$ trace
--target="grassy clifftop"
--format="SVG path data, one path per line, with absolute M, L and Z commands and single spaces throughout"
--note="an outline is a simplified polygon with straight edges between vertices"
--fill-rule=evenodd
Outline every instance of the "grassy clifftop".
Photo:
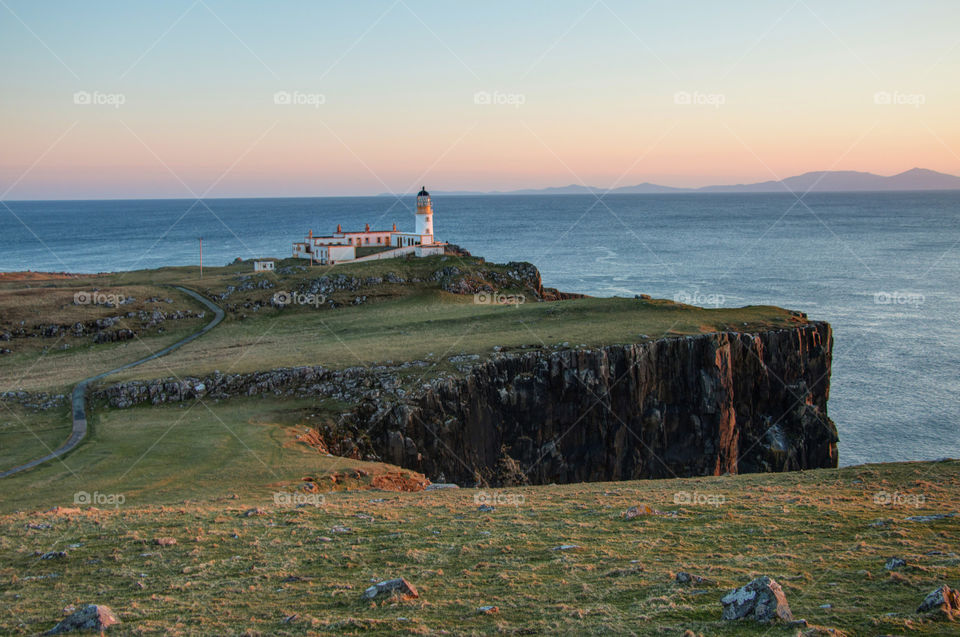
M 276 273 L 253 274 L 250 262 L 219 268 L 206 268 L 202 280 L 197 268 L 170 268 L 63 279 L 0 282 L 0 307 L 16 309 L 15 317 L 0 322 L 0 332 L 15 333 L 22 320 L 28 331 L 41 332 L 44 325 L 61 327 L 49 336 L 15 337 L 1 345 L 13 350 L 4 356 L 0 382 L 13 389 L 60 392 L 87 375 L 154 352 L 201 325 L 199 304 L 168 286 L 181 285 L 201 292 L 226 309 L 227 319 L 214 332 L 166 357 L 138 367 L 113 380 L 206 374 L 215 370 L 240 372 L 299 365 L 341 367 L 418 359 L 432 361 L 440 371 L 452 355 L 489 353 L 492 348 L 548 348 L 565 343 L 575 346 L 638 342 L 668 336 L 730 330 L 751 331 L 804 324 L 806 319 L 775 307 L 705 309 L 652 299 L 585 298 L 557 301 L 557 292 L 541 286 L 538 270 L 528 264 L 491 264 L 475 257 L 449 256 L 379 261 L 323 267 L 292 259 L 280 262 Z M 127 340 L 96 343 L 95 327 L 76 337 L 72 328 L 78 322 L 94 323 L 97 319 L 114 319 L 113 331 L 128 328 Z M 191 316 L 147 326 L 129 312 L 193 312 Z M 100 303 L 76 304 L 76 293 L 93 299 L 134 298 L 132 305 L 115 307 Z
M 960 493 L 959 462 L 862 466 L 788 474 L 536 487 L 490 491 L 458 490 L 409 493 L 362 491 L 292 495 L 291 485 L 270 487 L 291 496 L 275 500 L 267 488 L 255 494 L 237 482 L 207 483 L 208 492 L 169 506 L 144 505 L 133 496 L 121 505 L 56 509 L 39 514 L 8 512 L 0 517 L 0 576 L 5 581 L 0 633 L 29 635 L 50 628 L 69 608 L 86 603 L 108 604 L 124 622 L 119 632 L 185 634 L 483 634 L 504 633 L 685 635 L 795 635 L 799 629 L 720 621 L 720 597 L 762 573 L 781 582 L 796 617 L 853 634 L 960 635 L 956 623 L 927 621 L 915 612 L 924 595 L 940 585 L 960 582 L 960 518 L 911 521 L 913 516 L 954 512 Z M 371 582 L 403 576 L 419 589 L 420 599 L 362 599 L 362 592 Z M 705 583 L 677 584 L 678 570 L 706 578 Z M 645 504 L 655 511 L 627 520 L 624 510 Z M 884 566 L 890 557 L 904 558 L 906 565 L 890 571 Z

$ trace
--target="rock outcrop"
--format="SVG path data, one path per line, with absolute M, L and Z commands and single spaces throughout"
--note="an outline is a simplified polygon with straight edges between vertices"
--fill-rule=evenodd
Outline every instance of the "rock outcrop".
M 755 579 L 744 586 L 732 591 L 721 599 L 722 610 L 722 619 L 729 620 L 752 619 L 761 623 L 766 623 L 774 621 L 793 621 L 793 616 L 781 586 L 774 580 L 766 575 Z
M 92 394 L 94 399 L 107 401 L 112 407 L 123 408 L 145 403 L 157 404 L 181 402 L 203 397 L 223 399 L 239 396 L 269 395 L 282 396 L 322 396 L 350 402 L 367 401 L 379 401 L 385 393 L 393 395 L 398 391 L 396 371 L 403 369 L 428 366 L 424 361 L 415 361 L 394 366 L 356 367 L 337 370 L 316 366 L 281 368 L 259 372 L 224 374 L 218 372 L 202 377 L 169 378 L 118 383 L 99 389 Z
M 75 631 L 84 632 L 98 632 L 103 634 L 108 628 L 121 622 L 109 607 L 103 605 L 87 604 L 61 621 L 53 628 L 44 634 L 52 635 Z
M 960 592 L 947 586 L 942 586 L 927 594 L 917 610 L 918 613 L 930 613 L 948 619 L 955 619 L 960 617 Z
M 442 474 L 457 484 L 498 484 L 498 474 L 506 459 L 520 466 L 533 484 L 677 477 L 832 467 L 837 466 L 837 430 L 827 415 L 833 334 L 827 323 L 812 323 L 797 328 L 772 330 L 758 334 L 722 333 L 664 339 L 640 344 L 497 355 L 490 361 L 477 363 L 465 377 L 437 379 L 416 396 L 389 407 L 367 403 L 357 410 L 360 422 L 384 460 L 432 476 Z

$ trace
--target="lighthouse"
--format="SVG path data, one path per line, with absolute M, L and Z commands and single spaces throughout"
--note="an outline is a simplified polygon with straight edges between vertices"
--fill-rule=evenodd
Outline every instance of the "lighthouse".
M 433 223 L 432 219 L 433 215 L 431 199 L 424 186 L 418 194 L 416 204 L 416 234 L 421 235 L 421 244 L 429 244 L 433 243 Z
M 338 263 L 397 258 L 439 256 L 445 254 L 448 244 L 436 240 L 434 236 L 432 203 L 430 195 L 424 185 L 416 197 L 415 232 L 400 232 L 395 222 L 391 230 L 378 230 L 365 223 L 363 231 L 344 231 L 342 224 L 337 224 L 335 234 L 324 236 L 316 236 L 310 230 L 305 241 L 293 243 L 293 257 L 311 260 L 322 265 L 331 265 Z

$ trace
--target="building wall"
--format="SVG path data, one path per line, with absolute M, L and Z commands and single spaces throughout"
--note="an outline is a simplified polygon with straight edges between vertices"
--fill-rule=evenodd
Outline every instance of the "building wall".
M 436 245 L 416 246 L 415 252 L 417 257 L 421 257 L 437 255 L 443 255 L 445 251 L 445 245 L 437 244 Z
M 355 247 L 351 245 L 346 245 L 344 246 L 328 246 L 326 249 L 327 252 L 326 261 L 332 263 L 355 259 Z

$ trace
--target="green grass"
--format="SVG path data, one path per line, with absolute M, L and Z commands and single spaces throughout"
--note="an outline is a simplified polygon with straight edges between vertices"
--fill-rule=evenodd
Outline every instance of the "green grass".
M 72 426 L 69 403 L 64 401 L 63 406 L 46 411 L 40 411 L 24 408 L 19 405 L 4 403 L 0 404 L 0 466 L 4 469 L 11 468 L 25 462 L 45 455 L 57 448 L 67 440 Z
M 145 506 L 134 497 L 118 508 L 0 515 L 0 576 L 4 581 L 0 633 L 33 634 L 52 627 L 67 607 L 93 602 L 110 605 L 124 622 L 119 632 L 183 634 L 496 634 L 608 634 L 681 635 L 688 629 L 704 635 L 796 635 L 797 629 L 720 621 L 720 596 L 763 573 L 781 582 L 796 617 L 858 634 L 960 635 L 958 624 L 922 622 L 914 611 L 925 594 L 941 584 L 960 581 L 960 525 L 956 518 L 924 523 L 906 521 L 910 514 L 955 511 L 960 487 L 960 463 L 954 461 L 856 467 L 785 474 L 519 488 L 492 493 L 516 504 L 499 504 L 491 514 L 477 511 L 474 489 L 403 494 L 368 491 L 327 493 L 323 507 L 277 507 L 267 495 L 249 490 L 237 500 L 225 496 L 239 486 L 235 481 L 209 481 L 200 500 L 169 506 Z M 420 600 L 361 600 L 361 592 L 373 581 L 402 575 L 420 589 Z M 876 492 L 924 495 L 920 508 L 876 505 Z M 720 506 L 674 505 L 674 493 L 693 492 L 726 498 Z M 624 519 L 621 512 L 637 503 L 677 515 Z M 672 579 L 678 569 L 709 577 L 716 585 L 679 586 Z M 179 480 L 180 464 L 152 469 L 152 481 Z M 894 573 L 884 570 L 885 559 L 895 555 L 907 559 L 908 567 Z M 38 554 L 66 549 L 66 558 L 40 561 Z M 241 512 L 252 506 L 264 507 L 266 516 L 243 517 Z M 175 537 L 175 546 L 155 546 L 158 537 Z M 497 605 L 499 613 L 480 614 L 478 606 Z M 560 544 L 577 544 L 578 550 L 553 551 Z M 331 531 L 337 524 L 351 529 L 350 534 Z M 890 519 L 884 526 L 871 526 L 876 519 Z M 51 528 L 28 528 L 40 522 Z
M 573 346 L 639 342 L 666 336 L 734 329 L 740 330 L 795 326 L 800 321 L 786 311 L 770 307 L 709 310 L 660 301 L 608 298 L 592 298 L 549 303 L 527 303 L 517 306 L 476 305 L 472 298 L 433 290 L 427 290 L 362 306 L 337 308 L 302 308 L 263 311 L 257 318 L 229 321 L 210 334 L 162 359 L 130 370 L 117 378 L 153 378 L 167 375 L 204 374 L 217 370 L 226 373 L 311 364 L 338 367 L 417 359 L 437 361 L 461 352 L 489 354 L 493 348 L 548 347 L 566 342 Z
M 472 276 L 482 272 L 508 273 L 510 268 L 478 259 L 449 256 L 310 267 L 308 261 L 288 259 L 278 263 L 278 269 L 292 268 L 292 273 L 253 274 L 250 263 L 206 269 L 201 280 L 198 268 L 180 267 L 119 273 L 37 283 L 0 282 L 0 307 L 29 305 L 37 316 L 60 312 L 63 323 L 98 308 L 70 306 L 74 290 L 100 289 L 138 297 L 171 296 L 186 304 L 194 302 L 165 286 L 179 284 L 215 296 L 248 280 L 269 282 L 273 287 L 233 292 L 223 303 L 228 317 L 215 331 L 169 355 L 105 381 L 204 374 L 215 370 L 240 372 L 299 365 L 348 366 L 426 358 L 440 363 L 434 371 L 450 370 L 445 358 L 458 353 L 488 354 L 493 347 L 550 347 L 561 343 L 592 345 L 635 342 L 665 336 L 733 329 L 754 330 L 804 323 L 780 308 L 765 307 L 707 310 L 664 301 L 600 298 L 537 303 L 528 292 L 526 304 L 507 306 L 475 304 L 473 296 L 442 292 L 433 276 L 440 268 L 453 267 Z M 0 387 L 63 392 L 80 379 L 150 353 L 199 328 L 200 321 L 177 321 L 164 324 L 171 331 L 122 344 L 100 345 L 79 344 L 64 352 L 51 347 L 46 352 L 27 350 L 6 356 L 0 374 Z M 326 275 L 344 275 L 364 280 L 392 273 L 407 280 L 406 284 L 364 284 L 360 290 L 335 292 L 332 299 L 344 305 L 333 310 L 328 305 L 248 309 L 251 304 L 268 302 L 277 291 L 300 289 L 307 281 Z M 362 306 L 349 305 L 358 296 L 368 297 Z M 49 339 L 22 339 L 16 344 L 23 350 L 23 341 L 41 342 Z M 517 286 L 501 292 L 525 292 Z
M 337 468 L 352 469 L 366 464 L 322 455 L 295 441 L 295 434 L 304 430 L 312 420 L 309 414 L 326 414 L 340 406 L 327 402 L 249 398 L 237 398 L 223 403 L 147 406 L 123 410 L 91 409 L 89 437 L 73 452 L 29 471 L 4 479 L 0 511 L 72 504 L 75 492 L 123 493 L 128 504 L 170 503 L 217 494 L 233 493 L 253 497 L 272 493 L 276 485 L 300 481 L 305 475 L 324 475 Z M 69 409 L 28 415 L 33 429 L 50 432 L 49 441 L 60 445 L 69 433 Z M 17 442 L 3 452 L 6 467 L 41 455 L 33 436 L 12 425 L 4 438 Z

